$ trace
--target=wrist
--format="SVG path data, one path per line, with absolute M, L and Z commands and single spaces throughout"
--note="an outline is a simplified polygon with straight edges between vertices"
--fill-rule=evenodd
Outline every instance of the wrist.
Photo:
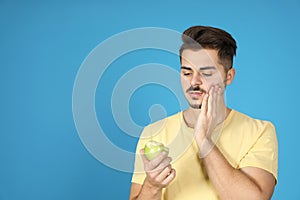
M 144 188 L 148 191 L 153 195 L 155 196 L 161 194 L 162 190 L 162 187 L 160 187 L 151 183 L 147 178 L 146 178 L 144 182 Z
M 199 157 L 202 159 L 206 157 L 213 149 L 215 145 L 209 138 L 206 137 L 202 139 L 198 146 L 199 150 Z

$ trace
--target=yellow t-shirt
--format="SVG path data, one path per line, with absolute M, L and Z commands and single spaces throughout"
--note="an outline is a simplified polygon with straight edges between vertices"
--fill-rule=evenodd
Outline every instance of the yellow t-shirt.
M 176 172 L 176 178 L 163 191 L 162 200 L 191 200 L 200 199 L 215 200 L 219 199 L 209 179 L 199 155 L 198 147 L 194 139 L 194 130 L 188 127 L 184 121 L 182 111 L 176 114 L 154 123 L 144 128 L 139 140 L 136 151 L 135 170 L 131 181 L 142 185 L 146 175 L 144 171 L 142 159 L 139 154 L 139 150 L 143 148 L 146 142 L 150 140 L 155 140 L 161 142 L 170 148 L 169 156 L 172 157 L 172 165 Z M 236 111 L 232 110 L 224 122 L 216 127 L 212 136 L 212 140 L 216 142 L 216 145 L 231 165 L 237 169 L 249 166 L 263 169 L 271 173 L 277 180 L 278 160 L 278 148 L 276 135 L 274 126 L 270 122 L 254 119 Z

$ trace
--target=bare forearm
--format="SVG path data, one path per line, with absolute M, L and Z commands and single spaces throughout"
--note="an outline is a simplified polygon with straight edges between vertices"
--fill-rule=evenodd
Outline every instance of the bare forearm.
M 131 200 L 161 200 L 162 193 L 162 189 L 159 189 L 155 187 L 151 186 L 152 185 L 148 183 L 146 179 L 143 185 L 137 197 L 136 197 Z
M 257 199 L 262 200 L 264 199 L 261 190 L 257 184 L 253 181 L 245 174 L 241 171 L 232 167 L 224 157 L 217 147 L 213 147 L 211 151 L 203 160 L 209 177 L 217 192 L 222 200 L 228 200 L 226 199 L 234 200 L 236 199 L 241 200 L 245 200 L 249 199 L 253 200 Z

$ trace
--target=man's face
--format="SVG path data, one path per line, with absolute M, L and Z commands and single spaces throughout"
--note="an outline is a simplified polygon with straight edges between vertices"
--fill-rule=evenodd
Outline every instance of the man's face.
M 210 88 L 215 85 L 221 86 L 224 91 L 225 87 L 225 74 L 223 66 L 219 63 L 218 56 L 218 50 L 206 49 L 194 50 L 186 49 L 182 52 L 181 75 L 181 82 L 183 91 L 187 100 L 192 108 L 197 108 L 198 110 L 201 106 L 203 97 L 205 93 L 208 93 Z

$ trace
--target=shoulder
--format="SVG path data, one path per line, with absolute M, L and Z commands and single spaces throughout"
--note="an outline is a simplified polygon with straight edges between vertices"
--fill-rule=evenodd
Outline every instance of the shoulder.
M 165 118 L 152 123 L 148 125 L 144 128 L 144 131 L 147 131 L 156 132 L 169 127 L 173 127 L 180 124 L 181 123 L 182 113 L 183 112 L 179 112 L 177 113 L 172 115 Z
M 235 110 L 232 110 L 234 118 L 234 120 L 237 120 L 246 124 L 257 126 L 273 125 L 270 121 L 266 120 L 265 120 L 254 118 L 248 115 Z
M 144 128 L 142 135 L 145 137 L 153 137 L 153 136 L 164 132 L 168 132 L 169 128 L 173 130 L 180 126 L 182 117 L 182 112 L 179 112 L 163 119 L 157 121 L 150 124 L 145 127 Z
M 251 117 L 250 116 L 243 113 L 239 112 L 235 110 L 232 110 L 233 114 L 231 122 L 232 123 L 237 127 L 238 127 L 245 131 L 253 134 L 257 136 L 259 136 L 267 131 L 270 131 L 275 133 L 275 128 L 272 122 L 271 122 L 267 120 L 263 120 Z

